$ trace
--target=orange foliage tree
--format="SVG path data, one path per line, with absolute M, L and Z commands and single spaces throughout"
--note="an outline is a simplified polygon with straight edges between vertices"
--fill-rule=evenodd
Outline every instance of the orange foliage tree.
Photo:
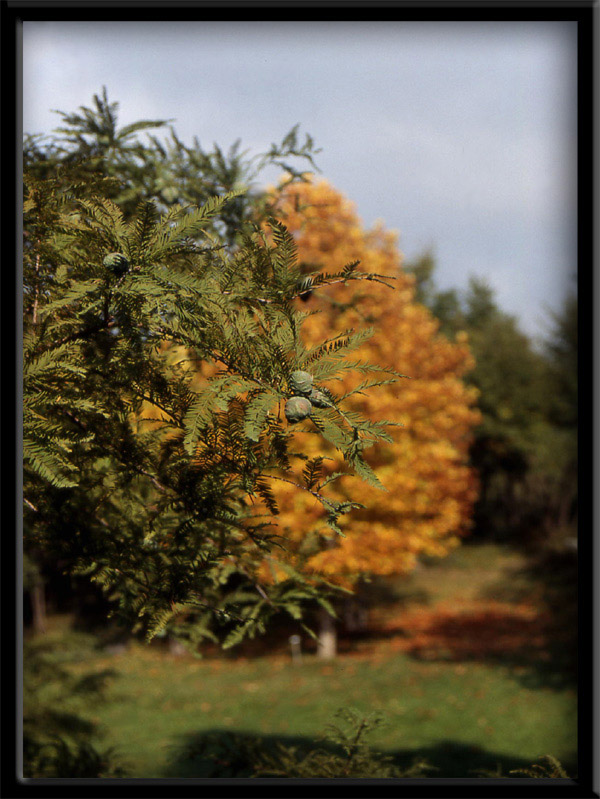
M 343 535 L 336 538 L 322 522 L 324 507 L 308 492 L 297 492 L 284 482 L 276 483 L 275 495 L 281 512 L 278 521 L 292 545 L 288 553 L 290 562 L 343 586 L 352 586 L 361 575 L 391 575 L 411 571 L 420 555 L 443 556 L 456 546 L 468 528 L 477 489 L 476 478 L 467 462 L 472 428 L 479 422 L 475 390 L 466 386 L 461 377 L 474 365 L 465 334 L 459 332 L 453 342 L 438 332 L 438 322 L 414 297 L 414 277 L 403 273 L 396 234 L 377 225 L 369 231 L 363 228 L 352 204 L 326 182 L 291 185 L 277 197 L 277 215 L 294 235 L 308 291 L 301 297 L 310 315 L 302 327 L 305 342 L 309 347 L 344 329 L 373 328 L 373 334 L 353 355 L 352 360 L 378 363 L 410 378 L 391 383 L 384 374 L 379 388 L 365 395 L 355 372 L 321 387 L 337 398 L 348 397 L 343 406 L 359 410 L 372 420 L 387 418 L 400 423 L 388 444 L 377 444 L 364 454 L 386 492 L 348 475 L 332 483 L 338 495 L 363 504 L 339 521 Z M 364 292 L 356 289 L 358 283 L 310 288 L 310 276 L 325 267 L 329 273 L 358 260 L 361 270 L 393 278 L 394 290 L 372 281 Z M 305 429 L 306 451 L 323 458 L 322 469 L 325 475 L 343 471 L 342 461 L 317 431 Z M 265 563 L 264 579 L 277 579 L 277 570 Z M 305 483 L 310 486 L 310 475 L 304 475 Z

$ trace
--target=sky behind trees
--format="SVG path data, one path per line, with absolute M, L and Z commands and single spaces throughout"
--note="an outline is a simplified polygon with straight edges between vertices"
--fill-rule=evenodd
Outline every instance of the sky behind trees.
M 365 226 L 379 219 L 400 233 L 399 247 L 408 260 L 432 246 L 438 261 L 437 280 L 441 288 L 466 287 L 469 275 L 484 277 L 496 292 L 500 307 L 518 316 L 523 331 L 536 337 L 548 332 L 548 311 L 559 309 L 576 273 L 576 24 L 568 22 L 461 23 L 421 22 L 235 22 L 25 22 L 23 28 L 23 131 L 48 134 L 61 120 L 51 109 L 73 112 L 107 86 L 109 100 L 120 102 L 120 125 L 142 118 L 172 118 L 178 135 L 188 144 L 195 135 L 206 148 L 214 142 L 227 149 L 238 137 L 252 153 L 263 151 L 299 122 L 301 132 L 309 132 L 322 150 L 317 159 L 322 175 L 354 202 Z M 275 182 L 275 171 L 264 178 Z

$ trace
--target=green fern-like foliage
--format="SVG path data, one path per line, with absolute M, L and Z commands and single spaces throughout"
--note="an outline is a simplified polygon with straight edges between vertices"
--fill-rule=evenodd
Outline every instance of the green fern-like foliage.
M 235 248 L 219 235 L 218 219 L 244 194 L 240 188 L 209 199 L 199 207 L 176 204 L 161 209 L 154 201 L 142 200 L 130 215 L 114 200 L 114 182 L 101 173 L 80 181 L 81 167 L 64 165 L 49 177 L 26 173 L 24 216 L 24 449 L 25 549 L 47 552 L 73 572 L 87 574 L 113 598 L 115 611 L 146 631 L 149 639 L 166 628 L 179 630 L 193 647 L 204 636 L 232 645 L 245 636 L 260 633 L 271 616 L 283 610 L 299 618 L 299 608 L 311 598 L 321 601 L 326 587 L 292 572 L 289 580 L 266 589 L 255 577 L 260 563 L 286 545 L 276 527 L 277 506 L 270 485 L 286 476 L 294 459 L 307 457 L 294 449 L 294 433 L 283 412 L 296 372 L 309 372 L 327 397 L 299 426 L 332 443 L 361 478 L 380 485 L 362 454 L 376 440 L 390 440 L 386 427 L 345 409 L 343 401 L 326 384 L 349 369 L 380 372 L 381 366 L 355 362 L 347 357 L 370 332 L 349 330 L 307 351 L 300 336 L 304 315 L 296 302 L 301 275 L 293 239 L 279 220 L 271 219 L 269 238 L 261 227 L 249 224 L 239 230 Z M 325 505 L 331 527 L 356 505 L 330 499 L 314 465 L 298 491 L 308 491 Z M 359 271 L 354 263 L 340 272 L 315 274 L 312 283 L 325 288 L 329 282 L 382 279 Z M 199 387 L 197 377 L 204 364 L 212 373 Z
M 506 773 L 499 764 L 495 770 L 483 770 L 475 772 L 472 776 L 488 778 L 536 778 L 575 779 L 567 771 L 558 759 L 550 754 L 539 757 L 537 762 L 528 767 L 510 770 Z
M 119 127 L 119 103 L 109 100 L 105 86 L 101 93 L 94 94 L 90 106 L 81 106 L 74 112 L 55 111 L 61 122 L 50 137 L 26 133 L 24 140 L 24 165 L 38 176 L 47 177 L 66 165 L 76 170 L 80 179 L 93 180 L 100 175 L 114 180 L 105 196 L 112 198 L 129 218 L 141 201 L 152 201 L 163 211 L 177 205 L 202 207 L 212 198 L 226 195 L 242 186 L 248 187 L 245 196 L 232 199 L 208 227 L 227 246 L 235 245 L 240 231 L 245 223 L 267 213 L 269 206 L 266 195 L 255 188 L 257 177 L 268 166 L 276 166 L 288 175 L 288 181 L 304 180 L 305 169 L 317 170 L 313 157 L 319 152 L 310 134 L 301 140 L 298 126 L 293 127 L 280 143 L 274 144 L 265 152 L 251 156 L 238 139 L 227 150 L 215 144 L 212 150 L 205 150 L 196 136 L 191 145 L 183 142 L 167 119 L 141 120 Z M 168 126 L 168 137 L 158 137 Z
M 345 708 L 337 712 L 335 722 L 329 725 L 322 739 L 329 744 L 330 748 L 320 747 L 314 748 L 305 753 L 301 752 L 295 747 L 279 745 L 273 754 L 264 754 L 255 767 L 255 775 L 263 777 L 305 778 L 336 778 L 369 777 L 388 778 L 401 775 L 399 771 L 393 764 L 391 757 L 372 751 L 367 744 L 368 735 L 381 725 L 381 719 L 375 715 L 363 716 L 351 708 Z
M 557 758 L 551 755 L 545 755 L 539 758 L 539 762 L 535 763 L 530 767 L 525 769 L 513 770 L 509 771 L 509 776 L 514 777 L 549 778 L 569 778 L 570 776 Z

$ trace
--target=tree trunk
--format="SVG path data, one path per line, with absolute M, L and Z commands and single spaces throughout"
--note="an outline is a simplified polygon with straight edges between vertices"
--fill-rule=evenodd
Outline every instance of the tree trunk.
M 336 657 L 337 651 L 337 633 L 335 619 L 325 609 L 321 609 L 319 615 L 319 621 L 320 629 L 319 629 L 317 654 L 320 659 L 332 659 Z
M 46 607 L 44 583 L 41 581 L 35 583 L 31 590 L 32 616 L 33 628 L 36 634 L 42 634 L 46 632 Z

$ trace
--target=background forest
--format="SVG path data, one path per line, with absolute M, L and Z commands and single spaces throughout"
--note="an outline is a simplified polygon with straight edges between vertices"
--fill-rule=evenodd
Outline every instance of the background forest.
M 118 105 L 103 92 L 75 112 L 61 112 L 61 125 L 50 138 L 26 134 L 24 145 L 24 676 L 24 776 L 308 776 L 572 776 L 576 773 L 577 309 L 575 285 L 560 312 L 549 316 L 546 341 L 534 342 L 498 304 L 490 286 L 474 273 L 466 290 L 438 288 L 433 250 L 406 262 L 394 234 L 382 224 L 365 229 L 351 200 L 316 174 L 319 151 L 296 127 L 265 154 L 184 143 L 165 119 L 119 126 Z M 260 176 L 275 165 L 281 182 L 264 190 Z

